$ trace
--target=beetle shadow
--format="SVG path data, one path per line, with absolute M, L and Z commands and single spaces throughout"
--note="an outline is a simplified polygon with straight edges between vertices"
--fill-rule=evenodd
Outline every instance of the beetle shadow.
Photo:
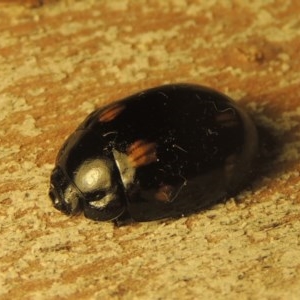
M 268 102 L 261 103 L 262 99 L 267 99 L 272 97 L 269 95 L 262 95 L 255 97 L 246 97 L 240 100 L 239 103 L 248 113 L 254 122 L 258 132 L 259 146 L 258 157 L 253 172 L 253 178 L 248 186 L 253 191 L 261 189 L 265 184 L 264 179 L 272 180 L 277 178 L 288 170 L 287 164 L 281 161 L 280 162 L 280 157 L 284 156 L 287 143 L 298 138 L 292 130 L 288 131 L 278 125 L 276 120 L 282 119 L 282 112 L 271 107 L 271 100 Z

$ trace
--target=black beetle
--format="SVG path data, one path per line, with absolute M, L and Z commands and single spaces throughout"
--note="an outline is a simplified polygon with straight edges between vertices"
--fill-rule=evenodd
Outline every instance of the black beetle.
M 256 128 L 249 116 L 235 103 L 224 95 L 206 87 L 188 84 L 172 84 L 149 89 L 96 110 L 90 114 L 71 136 L 66 141 L 58 154 L 55 167 L 51 176 L 50 196 L 56 209 L 70 215 L 83 211 L 86 217 L 95 220 L 125 220 L 130 218 L 136 221 L 147 221 L 171 217 L 177 217 L 195 212 L 214 204 L 229 196 L 233 195 L 242 188 L 250 177 L 258 150 L 258 140 Z

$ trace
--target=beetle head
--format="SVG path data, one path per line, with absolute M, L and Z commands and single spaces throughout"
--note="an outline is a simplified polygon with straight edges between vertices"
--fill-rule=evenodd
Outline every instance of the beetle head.
M 111 220 L 120 216 L 125 211 L 125 198 L 120 176 L 112 154 L 101 138 L 86 130 L 79 130 L 74 133 L 66 142 L 58 156 L 56 162 L 56 166 L 52 172 L 49 195 L 52 200 L 54 207 L 66 214 L 73 215 L 83 210 L 86 217 L 96 220 Z

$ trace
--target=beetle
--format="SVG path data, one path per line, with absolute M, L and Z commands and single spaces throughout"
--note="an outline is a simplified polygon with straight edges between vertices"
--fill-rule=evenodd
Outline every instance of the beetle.
M 258 150 L 258 136 L 256 127 L 246 112 L 227 96 L 207 87 L 191 84 L 171 84 L 148 89 L 93 111 L 66 141 L 57 155 L 55 167 L 51 175 L 49 194 L 55 208 L 68 215 L 74 215 L 83 211 L 85 216 L 93 220 L 102 221 L 114 220 L 120 222 L 128 220 L 147 221 L 184 216 L 209 207 L 237 193 L 247 183 L 253 172 Z

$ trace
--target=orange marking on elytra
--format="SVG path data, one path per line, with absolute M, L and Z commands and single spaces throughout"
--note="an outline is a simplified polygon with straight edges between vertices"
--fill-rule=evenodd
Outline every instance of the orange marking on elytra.
M 137 167 L 147 165 L 153 162 L 157 161 L 156 147 L 156 143 L 149 143 L 142 140 L 138 140 L 131 145 L 129 146 L 128 151 L 127 150 L 129 160 L 134 167 Z
M 163 185 L 165 186 L 161 186 L 155 194 L 155 199 L 164 202 L 171 202 L 172 200 L 173 193 L 174 191 L 174 187 L 170 185 Z
M 119 103 L 106 109 L 100 114 L 99 119 L 100 122 L 109 122 L 113 120 L 125 109 L 125 105 Z
M 227 109 L 227 111 L 219 113 L 215 116 L 215 120 L 222 125 L 226 127 L 230 127 L 237 126 L 238 124 L 238 122 L 236 116 L 233 111 L 228 111 Z

